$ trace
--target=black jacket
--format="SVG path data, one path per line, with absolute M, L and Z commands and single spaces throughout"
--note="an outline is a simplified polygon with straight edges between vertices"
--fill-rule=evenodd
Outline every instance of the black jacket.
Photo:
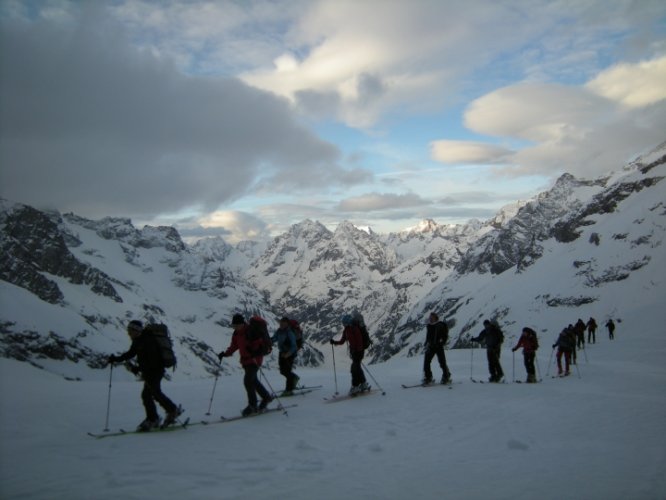
M 133 358 L 136 356 L 140 371 L 144 374 L 158 374 L 163 373 L 165 369 L 160 352 L 159 346 L 155 338 L 144 330 L 137 338 L 133 340 L 130 349 L 123 354 L 117 357 L 117 360 L 122 362 Z
M 503 342 L 503 333 L 499 327 L 491 323 L 490 325 L 486 326 L 482 332 L 475 338 L 470 339 L 476 342 L 481 342 L 485 340 L 486 346 L 489 349 L 500 347 Z
M 429 323 L 427 326 L 427 331 L 425 345 L 426 348 L 431 351 L 443 348 L 448 340 L 448 336 L 449 334 L 447 325 L 443 321 L 438 321 L 435 323 Z

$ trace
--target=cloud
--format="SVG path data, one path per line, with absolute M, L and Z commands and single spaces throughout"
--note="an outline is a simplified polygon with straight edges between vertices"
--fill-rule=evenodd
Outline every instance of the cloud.
M 657 103 L 666 99 L 666 56 L 634 64 L 623 63 L 615 65 L 599 74 L 596 78 L 587 83 L 587 88 L 598 94 L 632 108 L 638 108 Z
M 402 194 L 384 193 L 370 193 L 365 195 L 349 198 L 341 201 L 338 206 L 339 210 L 345 212 L 369 212 L 383 210 L 388 210 L 421 206 L 430 204 L 430 202 L 413 193 Z
M 663 142 L 666 128 L 666 99 L 655 101 L 660 94 L 652 84 L 661 70 L 661 60 L 656 60 L 654 64 L 637 64 L 638 77 L 634 84 L 632 78 L 623 83 L 622 91 L 615 93 L 615 100 L 596 92 L 608 92 L 611 87 L 601 84 L 611 82 L 630 67 L 623 64 L 622 71 L 610 70 L 591 80 L 593 84 L 574 86 L 550 83 L 525 82 L 501 88 L 478 98 L 469 105 L 465 113 L 465 125 L 475 133 L 527 143 L 525 147 L 513 152 L 498 150 L 496 145 L 476 142 L 466 144 L 459 141 L 434 141 L 450 148 L 441 156 L 441 150 L 433 149 L 433 158 L 442 161 L 454 161 L 465 162 L 469 158 L 483 159 L 484 153 L 490 164 L 502 160 L 495 170 L 497 174 L 517 176 L 528 175 L 543 175 L 554 176 L 566 171 L 584 177 L 592 177 L 617 169 L 640 153 Z M 625 101 L 631 96 L 641 96 L 642 102 L 653 102 L 648 106 L 626 106 Z M 646 76 L 647 68 L 651 68 L 654 74 Z
M 431 159 L 444 163 L 501 163 L 505 161 L 507 157 L 511 155 L 513 151 L 506 148 L 484 143 L 472 141 L 448 140 L 437 140 L 430 143 Z
M 200 236 L 209 235 L 204 233 L 221 234 L 225 234 L 230 235 L 224 239 L 233 244 L 245 240 L 259 240 L 266 239 L 270 236 L 266 223 L 259 218 L 246 212 L 238 211 L 215 211 L 199 219 L 200 226 L 190 230 L 201 233 Z
M 364 169 L 346 170 L 339 165 L 340 153 L 337 147 L 316 137 L 296 121 L 287 102 L 233 78 L 208 78 L 182 75 L 171 62 L 132 48 L 116 25 L 106 22 L 100 12 L 85 10 L 71 20 L 42 20 L 31 22 L 4 19 L 0 37 L 0 130 L 1 196 L 40 206 L 47 204 L 91 216 L 129 214 L 142 217 L 194 207 L 210 210 L 246 194 L 260 177 L 269 178 L 273 189 L 292 189 L 322 186 L 321 178 L 330 186 L 354 184 L 371 177 Z

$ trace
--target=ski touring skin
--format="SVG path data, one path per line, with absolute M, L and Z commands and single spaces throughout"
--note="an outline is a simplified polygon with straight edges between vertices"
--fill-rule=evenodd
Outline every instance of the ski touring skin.
M 283 393 L 279 395 L 279 398 L 284 398 L 304 395 L 322 388 L 322 384 L 317 386 L 310 386 L 300 387 L 293 390 L 291 394 L 287 394 Z

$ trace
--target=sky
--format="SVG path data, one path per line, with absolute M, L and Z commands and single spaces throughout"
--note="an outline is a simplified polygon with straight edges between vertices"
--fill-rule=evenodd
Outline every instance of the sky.
M 308 217 L 332 228 L 343 220 L 384 233 L 403 230 L 428 217 L 443 225 L 491 218 L 502 206 L 530 198 L 551 185 L 564 171 L 583 178 L 596 178 L 666 141 L 666 5 L 662 0 L 461 1 L 437 0 L 109 1 L 89 2 L 0 0 L 0 198 L 96 219 L 108 216 L 131 218 L 136 225 L 174 225 L 185 238 L 221 235 L 229 242 L 272 237 Z

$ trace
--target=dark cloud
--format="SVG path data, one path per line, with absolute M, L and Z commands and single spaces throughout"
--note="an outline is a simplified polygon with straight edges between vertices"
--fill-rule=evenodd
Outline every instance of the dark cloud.
M 287 102 L 265 92 L 250 87 L 236 79 L 184 76 L 169 62 L 132 48 L 119 30 L 92 9 L 73 21 L 52 22 L 42 21 L 30 22 L 3 20 L 0 32 L 0 185 L 0 196 L 37 205 L 48 205 L 88 215 L 128 214 L 145 217 L 193 206 L 208 210 L 244 195 L 267 170 L 274 189 L 321 183 L 321 178 L 332 184 L 352 184 L 368 178 L 369 173 L 359 170 L 346 171 L 337 164 L 340 154 L 336 147 L 316 137 L 295 120 Z

